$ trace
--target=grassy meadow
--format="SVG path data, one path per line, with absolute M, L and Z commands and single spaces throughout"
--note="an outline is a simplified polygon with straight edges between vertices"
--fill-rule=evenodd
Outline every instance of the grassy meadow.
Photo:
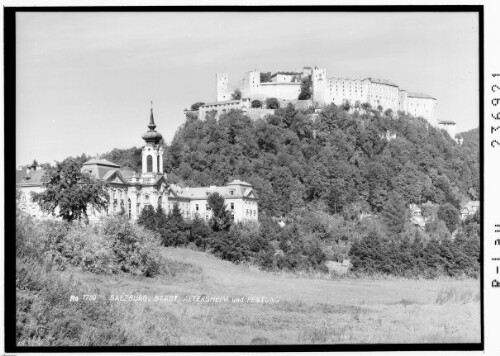
M 172 275 L 148 278 L 123 274 L 115 275 L 98 275 L 72 268 L 59 273 L 61 278 L 77 282 L 83 290 L 98 294 L 98 298 L 109 299 L 110 295 L 146 295 L 153 301 L 112 301 L 117 326 L 123 331 L 128 344 L 153 345 L 190 345 L 332 343 L 469 343 L 480 342 L 480 307 L 479 280 L 463 279 L 414 280 L 406 279 L 355 279 L 343 278 L 337 279 L 315 278 L 265 272 L 246 266 L 220 260 L 208 254 L 187 249 L 161 247 L 161 253 L 168 261 Z M 184 296 L 229 297 L 227 302 L 184 301 Z M 154 296 L 178 296 L 176 301 L 153 302 Z M 267 303 L 247 301 L 249 297 L 267 297 Z M 244 299 L 240 304 L 231 300 L 236 297 Z M 83 300 L 80 294 L 78 303 L 96 303 Z

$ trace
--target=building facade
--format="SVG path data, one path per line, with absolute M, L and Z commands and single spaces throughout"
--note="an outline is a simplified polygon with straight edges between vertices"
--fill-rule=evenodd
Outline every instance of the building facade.
M 271 75 L 271 82 L 260 82 L 260 72 L 255 70 L 246 73 L 242 80 L 231 82 L 228 73 L 217 73 L 216 78 L 216 102 L 209 104 L 217 111 L 216 104 L 231 101 L 231 95 L 237 88 L 242 94 L 241 107 L 244 107 L 243 100 L 250 102 L 257 99 L 263 101 L 267 98 L 274 97 L 280 100 L 291 101 L 296 100 L 300 94 L 302 78 L 310 74 L 312 81 L 313 100 L 322 105 L 333 103 L 340 105 L 348 101 L 354 106 L 364 103 L 369 103 L 374 109 L 380 106 L 385 110 L 390 109 L 395 112 L 404 111 L 416 117 L 420 116 L 426 118 L 433 126 L 438 126 L 438 121 L 436 115 L 437 100 L 430 95 L 411 92 L 402 89 L 396 84 L 388 80 L 370 77 L 364 78 L 348 78 L 334 77 L 328 78 L 326 69 L 305 67 L 301 70 L 289 71 L 277 71 Z
M 152 206 L 155 210 L 160 206 L 168 213 L 177 202 L 184 218 L 191 219 L 198 216 L 208 221 L 212 215 L 208 205 L 208 198 L 210 194 L 217 192 L 224 197 L 228 209 L 236 222 L 258 221 L 258 209 L 257 198 L 252 186 L 248 183 L 236 179 L 224 186 L 198 187 L 181 187 L 168 184 L 163 167 L 163 147 L 160 143 L 162 135 L 155 130 L 156 126 L 151 108 L 148 131 L 141 136 L 145 143 L 142 152 L 142 172 L 136 172 L 128 168 L 122 168 L 118 165 L 105 159 L 92 159 L 84 163 L 82 167 L 82 172 L 86 172 L 96 179 L 106 183 L 106 189 L 109 195 L 109 202 L 107 211 L 98 211 L 90 207 L 87 212 L 90 220 L 95 220 L 104 215 L 124 213 L 132 220 L 136 220 L 146 206 Z M 43 213 L 31 198 L 31 192 L 43 192 L 43 180 L 44 170 L 37 166 L 31 166 L 24 170 L 17 170 L 16 175 L 16 185 L 20 195 L 19 207 L 33 217 L 42 218 L 51 218 L 52 216 Z

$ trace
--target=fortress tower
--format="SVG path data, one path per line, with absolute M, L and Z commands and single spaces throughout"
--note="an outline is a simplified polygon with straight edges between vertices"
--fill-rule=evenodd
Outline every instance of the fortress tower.
M 245 86 L 244 90 L 243 95 L 248 96 L 248 97 L 260 94 L 260 72 L 255 70 L 253 71 L 248 72 L 248 81 Z
M 320 103 L 327 103 L 328 101 L 327 81 L 326 74 L 326 69 L 321 69 L 315 67 L 312 72 L 313 100 Z
M 153 109 L 151 108 L 150 118 L 150 122 L 148 125 L 149 130 L 145 133 L 142 136 L 146 143 L 142 150 L 142 176 L 154 178 L 159 175 L 163 175 L 163 148 L 159 143 L 162 138 L 161 134 L 155 131 L 156 126 L 154 122 Z
M 231 100 L 231 94 L 229 91 L 229 77 L 227 73 L 217 73 L 216 76 L 216 80 L 217 84 L 216 91 L 217 96 L 216 101 L 222 101 Z

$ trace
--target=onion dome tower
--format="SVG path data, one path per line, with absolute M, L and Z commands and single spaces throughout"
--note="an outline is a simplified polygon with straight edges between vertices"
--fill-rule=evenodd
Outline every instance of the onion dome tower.
M 142 150 L 142 175 L 154 177 L 158 175 L 163 175 L 163 147 L 159 144 L 162 138 L 162 136 L 159 132 L 155 131 L 156 125 L 154 121 L 152 103 L 151 101 L 150 120 L 148 126 L 149 130 L 142 135 L 142 138 L 146 143 Z

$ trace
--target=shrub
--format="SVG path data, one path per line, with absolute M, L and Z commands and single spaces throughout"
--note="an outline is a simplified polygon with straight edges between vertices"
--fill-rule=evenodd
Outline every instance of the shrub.
M 231 95 L 232 100 L 240 100 L 242 96 L 242 92 L 238 89 L 235 89 L 233 93 Z
M 190 108 L 191 110 L 196 111 L 200 109 L 198 108 L 202 106 L 206 103 L 202 102 L 195 102 L 197 103 L 193 103 Z
M 117 266 L 121 271 L 134 274 L 142 274 L 149 277 L 162 273 L 162 260 L 159 251 L 160 244 L 158 235 L 139 226 L 131 225 L 125 217 L 116 216 L 110 217 L 103 220 L 100 230 L 105 237 L 109 239 L 113 252 Z
M 262 102 L 259 100 L 253 100 L 251 103 L 251 107 L 254 108 L 261 108 L 262 106 Z
M 189 236 L 189 241 L 194 243 L 195 245 L 204 249 L 207 247 L 210 241 L 212 231 L 206 223 L 200 218 L 197 215 L 192 222 L 190 227 Z
M 277 98 L 267 98 L 266 101 L 266 107 L 269 109 L 278 109 L 280 107 L 279 102 Z
M 236 263 L 242 262 L 246 260 L 248 256 L 248 246 L 246 246 L 240 237 L 237 230 L 228 231 L 223 230 L 212 234 L 212 239 L 210 245 L 211 252 L 216 256 L 222 259 L 230 261 Z

